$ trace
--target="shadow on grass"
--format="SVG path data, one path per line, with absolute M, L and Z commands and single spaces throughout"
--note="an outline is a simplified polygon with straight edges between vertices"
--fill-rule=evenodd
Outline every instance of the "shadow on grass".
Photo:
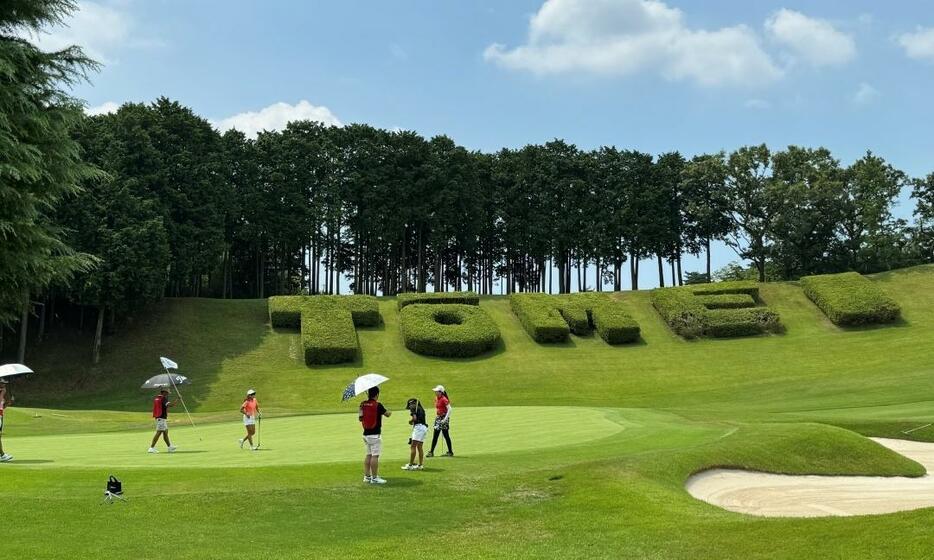
M 100 364 L 91 364 L 92 330 L 86 326 L 83 332 L 69 326 L 58 326 L 51 330 L 42 344 L 28 347 L 26 361 L 38 374 L 19 386 L 20 405 L 65 410 L 95 409 L 99 410 L 144 411 L 150 409 L 153 393 L 139 389 L 145 380 L 163 372 L 159 360 L 160 356 L 170 357 L 180 365 L 179 373 L 190 377 L 194 383 L 186 387 L 185 398 L 190 408 L 195 409 L 208 394 L 224 362 L 255 350 L 270 332 L 265 300 L 220 300 L 204 298 L 167 298 L 142 311 L 131 321 L 117 325 L 116 333 L 104 337 Z
M 871 331 L 890 328 L 901 328 L 910 327 L 911 323 L 901 317 L 895 321 L 886 323 L 880 323 L 860 325 L 844 326 L 838 326 L 839 329 L 845 332 L 850 332 Z
M 43 464 L 47 464 L 55 462 L 50 460 L 32 459 L 34 460 L 17 460 L 13 459 L 15 460 L 9 462 L 9 464 L 14 465 L 24 465 Z

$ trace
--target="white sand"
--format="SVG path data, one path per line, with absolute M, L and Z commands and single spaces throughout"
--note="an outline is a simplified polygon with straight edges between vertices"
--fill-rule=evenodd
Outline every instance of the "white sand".
M 797 476 L 770 474 L 741 470 L 713 469 L 699 473 L 689 478 L 686 484 L 687 491 L 696 498 L 731 511 L 758 516 L 792 517 L 846 516 L 888 513 L 925 508 L 934 506 L 934 443 L 923 443 L 901 440 L 873 438 L 876 442 L 918 462 L 927 469 L 928 474 L 920 478 L 848 476 Z

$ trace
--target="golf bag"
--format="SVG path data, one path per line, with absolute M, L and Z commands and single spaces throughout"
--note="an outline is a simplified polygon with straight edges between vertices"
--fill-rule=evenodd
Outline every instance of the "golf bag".
M 115 500 L 126 501 L 123 495 L 122 482 L 111 474 L 106 483 L 106 485 L 103 498 L 101 503 L 108 503 L 112 504 Z
M 106 485 L 106 492 L 116 495 L 122 495 L 122 482 L 112 475 L 110 475 Z

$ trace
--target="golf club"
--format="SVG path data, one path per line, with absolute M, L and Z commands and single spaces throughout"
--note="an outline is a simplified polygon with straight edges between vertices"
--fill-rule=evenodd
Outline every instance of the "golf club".
M 260 413 L 257 417 L 257 442 L 256 447 L 258 450 L 261 446 L 261 432 L 262 416 Z
M 173 368 L 177 369 L 177 364 L 165 358 L 160 358 L 160 361 L 166 374 L 167 374 L 175 392 L 178 396 L 180 401 L 192 427 L 195 431 L 198 437 L 199 441 L 204 441 L 199 431 L 198 431 L 194 423 L 183 397 L 176 384 L 174 378 L 169 371 L 170 364 Z
M 909 434 L 915 431 L 917 431 L 930 426 L 934 425 L 934 423 L 930 423 L 908 430 L 901 432 L 904 434 Z

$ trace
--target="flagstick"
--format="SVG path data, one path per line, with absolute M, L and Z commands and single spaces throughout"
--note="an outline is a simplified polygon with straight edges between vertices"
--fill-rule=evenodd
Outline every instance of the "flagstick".
M 172 375 L 164 365 L 163 367 L 171 382 L 174 389 L 178 395 L 181 402 L 192 427 L 197 430 L 183 397 L 182 393 L 180 391 L 174 381 L 174 377 Z M 199 441 L 201 438 L 200 433 L 199 435 Z

